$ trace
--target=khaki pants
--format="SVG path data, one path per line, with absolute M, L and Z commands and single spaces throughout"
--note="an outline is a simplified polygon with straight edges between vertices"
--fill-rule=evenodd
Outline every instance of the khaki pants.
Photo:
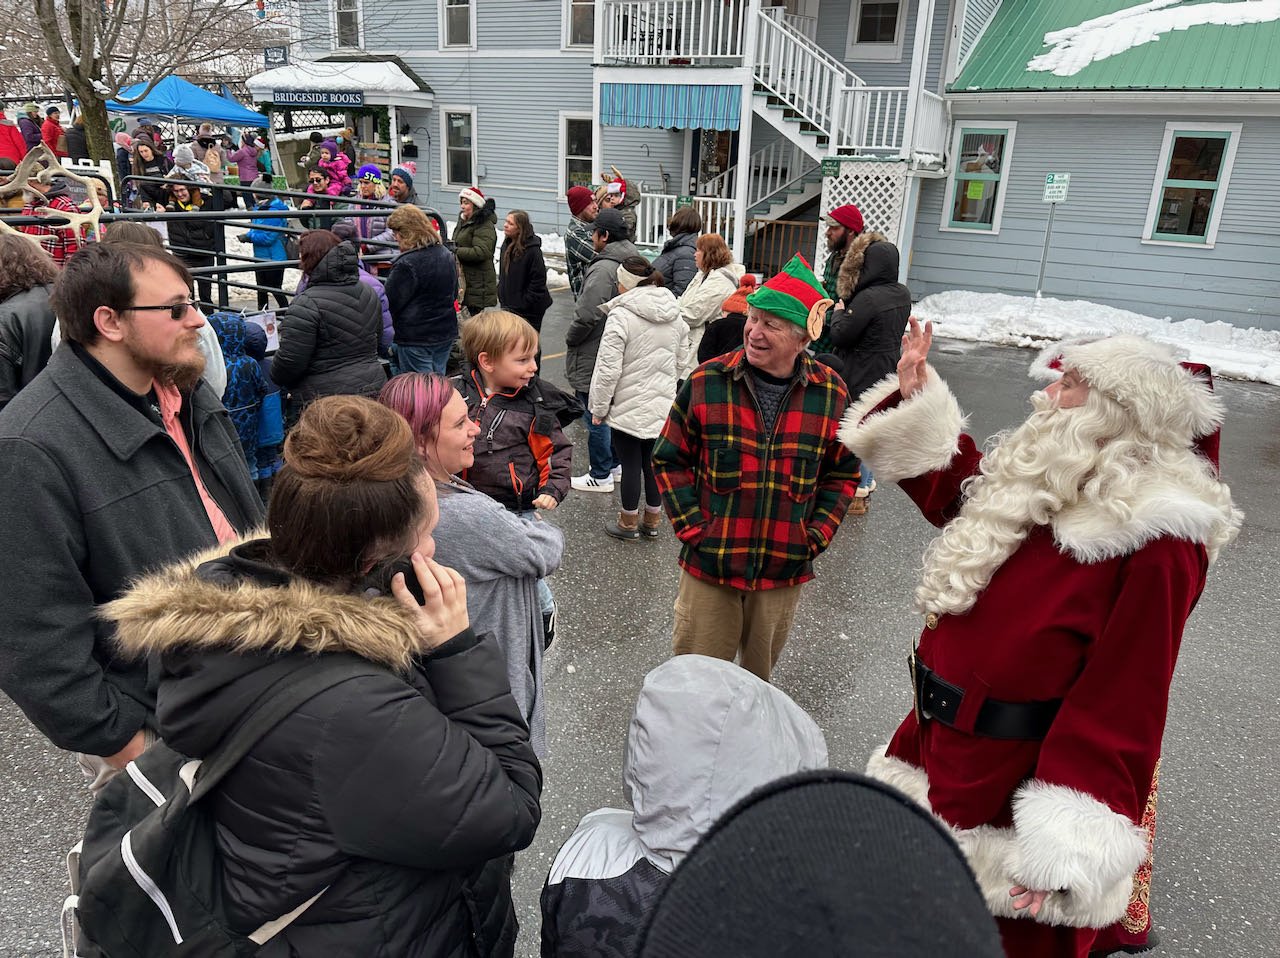
M 800 592 L 800 585 L 760 591 L 744 591 L 700 580 L 682 570 L 675 608 L 673 639 L 673 654 L 701 654 L 732 661 L 737 657 L 743 667 L 767 681 L 788 638 Z

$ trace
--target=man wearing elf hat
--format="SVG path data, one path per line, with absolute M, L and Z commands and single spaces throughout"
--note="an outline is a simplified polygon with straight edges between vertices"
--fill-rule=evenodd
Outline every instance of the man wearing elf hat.
M 766 681 L 786 642 L 802 584 L 813 577 L 813 559 L 829 546 L 849 505 L 858 479 L 858 462 L 835 437 L 849 397 L 838 375 L 806 354 L 806 346 L 823 325 L 824 314 L 832 304 L 809 265 L 797 254 L 778 275 L 749 295 L 742 349 L 700 365 L 682 385 L 652 456 L 655 472 L 674 531 L 682 543 L 680 584 L 675 606 L 673 653 L 699 653 L 739 662 Z
M 867 771 L 912 796 L 952 828 L 998 921 L 1008 958 L 1082 957 L 1096 949 L 1146 950 L 1146 916 L 1129 908 L 1150 839 L 1140 824 L 1149 810 L 1173 673 L 1185 624 L 1205 585 L 1208 567 L 1237 533 L 1242 519 L 1216 469 L 1217 433 L 1225 414 L 1203 367 L 1183 367 L 1166 347 L 1132 335 L 1056 345 L 1037 363 L 1042 372 L 1056 366 L 1056 382 L 1032 398 L 1033 412 L 1024 424 L 999 436 L 985 455 L 962 430 L 963 418 L 950 389 L 926 363 L 933 332 L 911 319 L 897 373 L 866 392 L 846 416 L 839 437 L 884 480 L 896 481 L 942 532 L 927 548 L 914 602 L 926 625 L 910 660 L 915 706 L 884 749 L 873 754 Z M 1097 936 L 1119 920 L 1135 937 Z

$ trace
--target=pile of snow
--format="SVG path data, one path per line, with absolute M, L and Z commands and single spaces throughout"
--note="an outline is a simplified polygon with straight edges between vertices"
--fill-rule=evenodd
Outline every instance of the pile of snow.
M 938 337 L 960 340 L 1037 348 L 1062 339 L 1132 333 L 1177 346 L 1187 360 L 1208 364 L 1218 376 L 1280 385 L 1280 332 L 1238 327 L 1222 322 L 1206 322 L 1196 319 L 1175 321 L 1168 317 L 1158 319 L 1090 302 L 949 290 L 926 297 L 916 304 L 914 312 L 919 319 L 932 321 Z
M 548 233 L 546 234 L 537 234 L 542 243 L 542 247 L 544 254 L 549 254 L 563 256 L 565 253 L 565 242 L 562 236 L 557 233 Z
M 562 273 L 552 268 L 548 268 L 546 281 L 548 289 L 552 290 L 569 288 L 569 283 L 567 273 Z
M 246 220 L 241 229 L 233 225 L 226 228 L 226 253 L 242 256 L 251 257 L 255 254 L 253 244 L 239 241 L 238 236 L 251 228 Z M 295 268 L 289 268 L 284 271 L 283 289 L 290 292 L 294 291 L 301 278 L 301 271 Z M 235 300 L 247 300 L 256 303 L 256 291 L 232 287 L 229 291 L 229 296 Z M 253 283 L 257 281 L 253 270 L 229 274 L 228 278 L 234 281 Z M 232 265 L 247 265 L 238 260 L 229 260 Z M 274 304 L 276 299 L 270 298 L 269 304 Z

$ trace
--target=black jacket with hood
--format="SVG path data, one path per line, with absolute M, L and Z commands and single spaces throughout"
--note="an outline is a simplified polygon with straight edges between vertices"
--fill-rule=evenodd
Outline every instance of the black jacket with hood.
M 27 290 L 17 293 L 0 303 L 0 409 L 39 374 L 48 362 L 52 351 L 51 334 L 57 321 L 50 301 L 51 285 L 38 285 Z
M 901 352 L 901 339 L 911 314 L 912 304 L 909 288 L 898 282 L 899 250 L 880 233 L 865 233 L 850 244 L 838 275 L 837 288 L 845 309 L 832 309 L 828 317 L 828 333 L 852 402 L 868 388 L 894 371 Z
M 385 288 L 394 328 L 394 343 L 404 346 L 434 346 L 453 341 L 458 335 L 457 313 L 455 306 L 458 290 L 457 261 L 444 245 L 431 245 L 401 253 L 392 264 Z
M 387 379 L 377 355 L 383 328 L 382 306 L 375 291 L 359 279 L 356 249 L 348 242 L 342 242 L 323 257 L 312 272 L 306 289 L 295 297 L 280 326 L 280 343 L 272 364 L 272 376 L 276 383 L 289 390 L 291 409 L 320 396 L 346 394 L 375 397 Z
M 417 627 L 397 601 L 374 594 L 338 592 L 292 576 L 273 563 L 269 540 L 255 540 L 201 564 L 200 556 L 149 577 L 105 610 L 126 653 L 160 660 L 159 731 L 170 747 L 193 757 L 205 757 L 282 669 L 305 668 L 313 655 L 347 653 L 367 663 L 368 670 L 312 698 L 267 734 L 212 795 L 227 912 L 233 928 L 245 933 L 326 890 L 298 919 L 257 953 L 263 958 L 465 958 L 513 954 L 516 925 L 509 890 L 509 854 L 530 844 L 540 818 L 541 772 L 509 687 L 501 648 L 495 638 L 465 631 L 431 652 L 423 649 Z

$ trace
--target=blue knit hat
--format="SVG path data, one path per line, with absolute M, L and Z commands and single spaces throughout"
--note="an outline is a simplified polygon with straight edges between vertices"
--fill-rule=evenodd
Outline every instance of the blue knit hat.
M 413 175 L 416 170 L 411 170 L 407 165 L 401 165 L 392 170 L 390 175 L 393 177 L 400 177 L 409 189 L 413 190 L 414 186 L 413 181 Z
M 382 175 L 380 170 L 375 164 L 365 164 L 358 169 L 356 179 L 363 181 L 367 181 L 380 183 L 382 180 Z

